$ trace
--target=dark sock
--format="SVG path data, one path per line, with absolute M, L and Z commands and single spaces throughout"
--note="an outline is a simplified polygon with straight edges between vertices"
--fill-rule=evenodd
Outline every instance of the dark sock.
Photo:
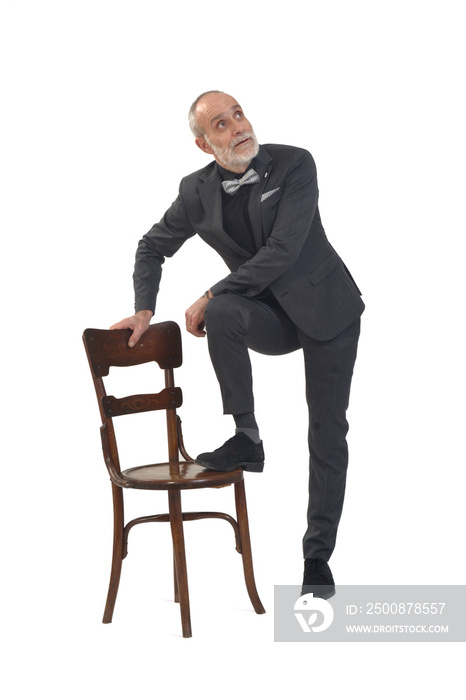
M 259 430 L 255 417 L 254 412 L 236 415 L 233 416 L 235 421 L 236 427 L 236 433 L 240 432 L 244 432 L 248 437 L 256 443 L 261 443 L 260 437 Z

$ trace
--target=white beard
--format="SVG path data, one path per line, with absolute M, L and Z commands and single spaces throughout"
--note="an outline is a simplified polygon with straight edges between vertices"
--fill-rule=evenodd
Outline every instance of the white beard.
M 259 153 L 259 145 L 256 137 L 253 131 L 249 132 L 244 132 L 239 136 L 227 147 L 218 147 L 213 145 L 205 135 L 205 140 L 211 148 L 215 156 L 226 168 L 246 165 Z M 240 152 L 235 152 L 235 146 L 246 138 L 252 139 L 249 144 L 242 148 Z

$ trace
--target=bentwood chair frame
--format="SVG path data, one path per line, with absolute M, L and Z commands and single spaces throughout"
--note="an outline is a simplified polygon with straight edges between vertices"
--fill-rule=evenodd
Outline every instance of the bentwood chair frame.
M 110 581 L 103 622 L 111 623 L 118 590 L 123 560 L 127 555 L 128 532 L 136 525 L 151 522 L 170 522 L 172 536 L 174 567 L 174 600 L 180 604 L 183 637 L 192 637 L 183 526 L 183 521 L 220 517 L 230 523 L 234 530 L 237 550 L 242 556 L 246 587 L 255 612 L 260 614 L 265 612 L 257 592 L 254 576 L 243 472 L 242 468 L 226 473 L 206 469 L 196 464 L 184 447 L 180 420 L 176 410 L 182 403 L 182 390 L 174 384 L 174 369 L 182 365 L 181 331 L 174 321 L 152 324 L 134 348 L 129 348 L 128 343 L 131 331 L 86 329 L 83 338 L 94 382 L 102 422 L 101 431 L 103 454 L 112 485 L 114 522 L 113 554 Z M 139 413 L 165 409 L 167 421 L 168 462 L 135 467 L 121 471 L 113 417 Z M 164 370 L 165 388 L 157 394 L 139 394 L 118 399 L 107 395 L 103 380 L 112 366 L 123 367 L 137 365 L 154 361 Z M 222 512 L 181 512 L 181 490 L 229 486 L 234 485 L 235 494 L 236 518 Z M 125 524 L 123 489 L 164 490 L 168 492 L 169 513 L 136 518 Z

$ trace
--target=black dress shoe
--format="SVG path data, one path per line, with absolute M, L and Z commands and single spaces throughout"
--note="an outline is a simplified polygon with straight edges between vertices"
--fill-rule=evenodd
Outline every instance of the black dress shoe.
M 326 561 L 321 558 L 310 558 L 305 560 L 305 565 L 303 583 L 301 595 L 308 593 L 313 593 L 314 597 L 326 599 L 332 597 L 335 593 L 335 585 L 331 571 Z
M 262 472 L 264 467 L 264 454 L 262 442 L 257 444 L 252 440 L 243 432 L 239 432 L 225 442 L 223 446 L 214 451 L 200 454 L 196 459 L 196 463 L 209 469 L 225 472 L 233 471 L 240 466 L 247 471 Z

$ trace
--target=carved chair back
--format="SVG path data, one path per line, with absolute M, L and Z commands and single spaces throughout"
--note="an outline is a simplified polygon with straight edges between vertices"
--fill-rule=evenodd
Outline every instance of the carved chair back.
M 131 330 L 110 330 L 86 329 L 83 335 L 83 339 L 93 378 L 102 422 L 102 436 L 104 448 L 108 450 L 110 459 L 117 473 L 121 473 L 113 420 L 117 416 L 128 415 L 157 410 L 165 410 L 167 415 L 168 457 L 170 461 L 178 460 L 181 447 L 180 426 L 176 411 L 182 404 L 182 390 L 174 384 L 174 368 L 180 367 L 182 363 L 181 333 L 178 325 L 174 321 L 152 324 L 134 347 L 130 348 L 127 343 L 131 335 Z M 155 394 L 138 394 L 121 398 L 107 395 L 103 379 L 109 374 L 110 367 L 128 367 L 155 361 L 164 372 L 164 390 Z

